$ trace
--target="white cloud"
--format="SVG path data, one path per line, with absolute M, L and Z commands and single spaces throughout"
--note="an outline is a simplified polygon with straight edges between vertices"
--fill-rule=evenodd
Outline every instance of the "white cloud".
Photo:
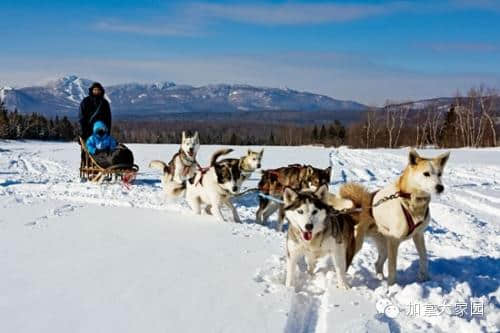
M 108 20 L 95 23 L 93 27 L 99 30 L 105 31 L 131 33 L 147 35 L 170 36 L 179 36 L 186 37 L 200 35 L 200 32 L 196 25 L 188 24 L 173 23 L 167 24 L 157 24 L 151 25 L 136 23 L 128 23 L 117 20 Z
M 153 13 L 147 18 L 147 22 L 134 22 L 112 19 L 95 22 L 92 27 L 104 31 L 166 36 L 193 36 L 202 34 L 212 23 L 222 20 L 263 25 L 305 25 L 352 21 L 376 16 L 387 15 L 413 7 L 409 2 L 392 2 L 387 4 L 328 4 L 320 3 L 298 4 L 293 3 L 269 5 L 264 4 L 258 5 L 228 4 L 194 3 L 178 7 L 173 10 Z
M 240 22 L 259 24 L 282 25 L 318 24 L 332 22 L 342 22 L 356 20 L 374 16 L 389 14 L 409 7 L 408 2 L 391 2 L 393 3 L 375 5 L 373 4 L 330 4 L 320 3 L 298 4 L 254 5 L 231 5 L 200 3 L 191 5 L 191 12 L 196 12 L 203 16 Z
M 206 2 L 189 3 L 175 7 L 171 10 L 159 10 L 149 15 L 145 21 L 133 22 L 114 19 L 95 22 L 92 27 L 105 31 L 150 35 L 173 36 L 195 36 L 200 35 L 207 31 L 214 22 L 227 21 L 259 25 L 269 25 L 273 26 L 282 25 L 309 25 L 346 22 L 387 15 L 406 13 L 432 13 L 474 9 L 500 11 L 500 0 L 443 0 L 441 1 L 396 1 L 385 3 L 313 3 L 253 4 L 217 4 Z

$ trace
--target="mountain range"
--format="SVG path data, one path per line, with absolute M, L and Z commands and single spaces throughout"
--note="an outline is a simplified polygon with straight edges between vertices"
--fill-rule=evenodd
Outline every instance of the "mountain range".
M 238 115 L 266 111 L 287 112 L 294 111 L 302 113 L 307 112 L 360 111 L 367 109 L 365 105 L 352 101 L 337 100 L 327 96 L 287 89 L 256 87 L 248 85 L 234 84 L 217 84 L 198 87 L 186 85 L 178 85 L 172 82 L 161 82 L 148 84 L 134 83 L 112 85 L 105 87 L 107 99 L 110 101 L 114 117 L 121 118 L 136 118 L 149 119 L 168 118 L 174 115 L 189 117 L 188 113 L 197 114 L 229 114 L 233 117 Z M 4 87 L 0 89 L 0 99 L 10 111 L 16 109 L 23 113 L 39 113 L 49 117 L 66 115 L 70 118 L 76 118 L 80 101 L 88 94 L 88 88 L 91 84 L 92 80 L 81 78 L 74 75 L 70 75 L 50 82 L 45 85 L 20 88 L 15 88 Z

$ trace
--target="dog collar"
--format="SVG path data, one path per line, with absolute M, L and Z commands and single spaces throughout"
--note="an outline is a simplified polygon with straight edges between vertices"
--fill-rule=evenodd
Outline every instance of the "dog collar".
M 397 193 L 400 198 L 409 199 L 411 199 L 411 193 L 404 192 L 402 191 L 398 191 Z

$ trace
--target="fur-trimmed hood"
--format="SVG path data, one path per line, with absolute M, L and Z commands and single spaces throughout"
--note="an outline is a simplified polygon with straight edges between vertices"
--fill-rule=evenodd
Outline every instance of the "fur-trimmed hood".
M 98 82 L 94 82 L 89 88 L 88 90 L 89 92 L 89 96 L 93 96 L 92 92 L 93 88 L 99 88 L 102 92 L 102 96 L 106 95 L 105 94 L 105 90 L 102 85 Z

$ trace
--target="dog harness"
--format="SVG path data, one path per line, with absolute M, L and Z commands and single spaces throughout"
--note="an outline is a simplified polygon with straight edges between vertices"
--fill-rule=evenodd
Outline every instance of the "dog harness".
M 405 218 L 408 228 L 408 232 L 407 236 L 410 236 L 416 228 L 426 220 L 428 216 L 429 212 L 429 208 L 427 208 L 425 215 L 423 220 L 418 222 L 419 223 L 415 223 L 413 217 L 407 207 L 402 203 L 401 202 L 401 207 L 405 216 Z M 373 206 L 374 208 L 373 201 L 375 196 L 379 191 L 377 190 L 371 194 L 371 203 L 369 209 L 369 213 L 372 218 L 374 218 L 373 213 Z M 398 191 L 397 193 L 396 191 L 397 197 L 405 199 L 411 199 L 411 194 L 406 192 Z
M 201 167 L 199 163 L 197 162 L 196 161 L 196 165 L 198 169 L 198 170 L 201 174 L 201 175 L 196 184 L 196 185 L 200 184 L 203 185 L 202 183 L 204 175 L 207 173 L 210 168 L 211 167 Z
M 402 204 L 401 205 L 401 206 L 405 216 L 408 228 L 408 232 L 407 236 L 410 236 L 417 227 L 425 221 L 428 216 L 429 212 L 429 208 L 427 208 L 425 215 L 423 220 L 415 224 L 412 216 L 408 209 Z
M 167 166 L 168 170 L 168 171 L 171 175 L 171 179 L 173 180 L 174 179 L 175 171 L 175 160 L 178 156 L 180 158 L 183 165 L 183 167 L 181 173 L 182 176 L 185 177 L 188 175 L 191 169 L 192 165 L 196 163 L 199 166 L 195 159 L 192 159 L 187 156 L 181 149 L 176 153 L 175 153 L 170 161 Z

